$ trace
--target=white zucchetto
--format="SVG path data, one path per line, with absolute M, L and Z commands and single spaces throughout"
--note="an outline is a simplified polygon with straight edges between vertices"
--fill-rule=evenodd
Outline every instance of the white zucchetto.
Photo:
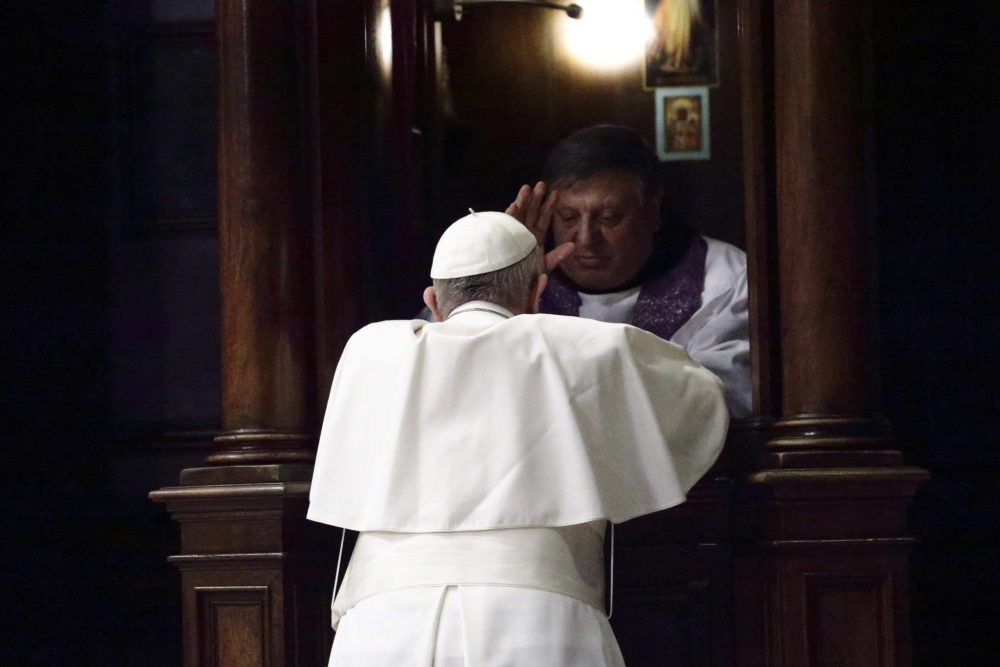
M 534 235 L 514 217 L 500 212 L 485 211 L 472 213 L 456 221 L 445 230 L 436 246 L 430 273 L 431 279 L 450 279 L 482 274 L 506 268 L 527 257 L 537 245 Z

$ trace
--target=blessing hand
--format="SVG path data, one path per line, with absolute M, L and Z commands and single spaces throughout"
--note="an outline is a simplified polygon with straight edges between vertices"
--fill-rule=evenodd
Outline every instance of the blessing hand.
M 547 233 L 552 221 L 553 209 L 558 197 L 558 191 L 548 192 L 545 182 L 539 181 L 533 188 L 528 185 L 523 185 L 520 189 L 515 200 L 508 207 L 505 212 L 518 220 L 528 228 L 535 237 L 540 248 L 545 247 Z M 553 249 L 545 255 L 545 268 L 547 272 L 553 270 L 562 261 L 572 254 L 575 249 L 573 242 L 566 242 Z

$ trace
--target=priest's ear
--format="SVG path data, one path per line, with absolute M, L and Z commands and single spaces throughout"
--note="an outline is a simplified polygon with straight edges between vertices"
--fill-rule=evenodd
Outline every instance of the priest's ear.
M 443 319 L 437 305 L 436 293 L 433 286 L 427 286 L 423 293 L 423 300 L 426 306 L 430 309 L 434 316 L 435 321 L 439 322 L 443 321 Z

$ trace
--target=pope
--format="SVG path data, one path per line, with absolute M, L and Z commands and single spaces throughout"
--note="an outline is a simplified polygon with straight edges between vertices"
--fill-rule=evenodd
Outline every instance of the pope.
M 726 435 L 728 415 L 720 381 L 676 345 L 631 325 L 536 313 L 548 280 L 537 238 L 515 218 L 495 211 L 464 216 L 445 231 L 437 245 L 424 298 L 437 320 L 385 321 L 365 326 L 348 341 L 335 374 L 320 439 L 308 510 L 309 519 L 360 532 L 358 541 L 332 606 L 335 639 L 329 665 L 574 665 L 591 666 L 624 665 L 605 611 L 604 537 L 606 526 L 676 505 L 716 459 Z M 548 257 L 551 269 L 575 249 L 569 244 Z

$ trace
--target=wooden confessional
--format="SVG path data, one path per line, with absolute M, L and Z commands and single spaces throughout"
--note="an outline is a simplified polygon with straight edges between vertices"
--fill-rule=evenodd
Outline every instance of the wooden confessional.
M 433 240 L 466 206 L 504 207 L 553 142 L 575 128 L 608 119 L 652 133 L 652 95 L 636 72 L 584 75 L 559 58 L 550 32 L 564 14 L 509 4 L 469 9 L 461 22 L 447 22 L 429 0 L 217 1 L 218 153 L 223 355 L 222 434 L 204 467 L 184 470 L 178 485 L 151 493 L 181 525 L 180 552 L 171 559 L 181 574 L 185 666 L 324 665 L 331 637 L 328 612 L 339 533 L 304 520 L 313 454 L 327 388 L 342 345 L 352 331 L 369 320 L 415 313 Z M 866 0 L 717 0 L 719 80 L 712 89 L 713 159 L 665 165 L 668 190 L 677 193 L 673 211 L 710 234 L 743 244 L 749 255 L 755 415 L 734 425 L 723 458 L 679 508 L 626 523 L 617 530 L 614 627 L 629 665 L 889 666 L 909 663 L 906 507 L 925 472 L 908 466 L 880 413 L 869 233 L 868 9 Z

